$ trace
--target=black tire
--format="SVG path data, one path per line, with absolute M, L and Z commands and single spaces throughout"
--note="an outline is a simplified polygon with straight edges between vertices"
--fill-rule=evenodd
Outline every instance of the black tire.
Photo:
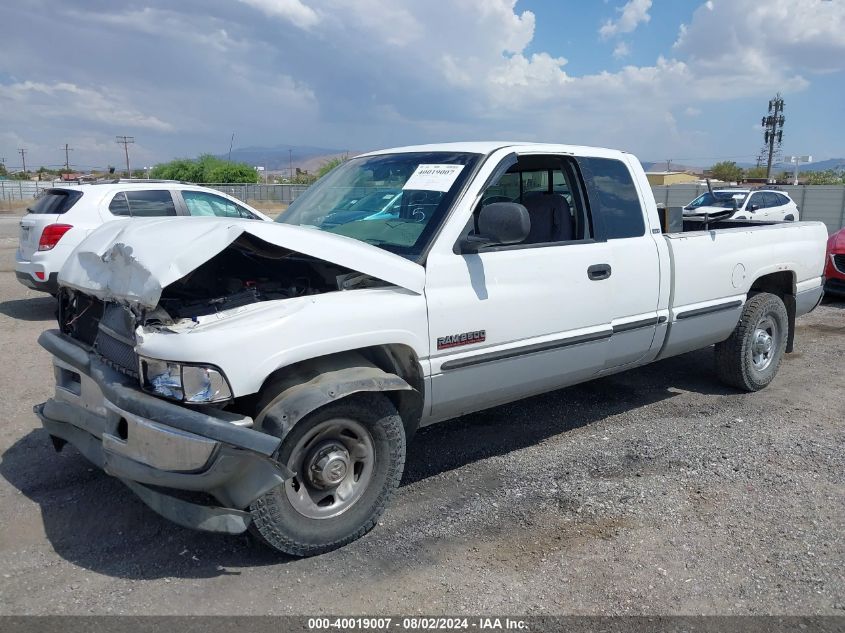
M 751 296 L 744 306 L 739 322 L 729 338 L 715 346 L 716 371 L 722 381 L 729 385 L 745 391 L 757 391 L 767 386 L 776 375 L 785 353 L 789 329 L 788 315 L 784 303 L 778 296 L 768 293 L 761 293 Z M 771 334 L 770 353 L 766 354 L 762 350 L 766 348 L 765 337 L 758 338 L 760 332 Z
M 404 468 L 406 445 L 403 423 L 394 405 L 385 395 L 376 393 L 354 395 L 316 410 L 297 423 L 285 438 L 276 458 L 298 472 L 298 477 L 304 477 L 305 459 L 298 469 L 289 463 L 292 451 L 308 438 L 308 433 L 335 419 L 351 419 L 369 431 L 374 456 L 368 483 L 355 501 L 339 515 L 328 518 L 316 518 L 305 516 L 290 500 L 288 482 L 262 495 L 249 508 L 252 518 L 251 531 L 265 544 L 283 553 L 301 557 L 317 555 L 339 548 L 361 537 L 375 526 L 401 479 Z

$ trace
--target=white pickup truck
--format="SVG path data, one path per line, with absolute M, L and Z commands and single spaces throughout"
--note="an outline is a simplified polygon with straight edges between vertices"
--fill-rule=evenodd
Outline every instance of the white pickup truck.
M 59 329 L 43 332 L 39 342 L 55 357 L 55 397 L 34 408 L 58 450 L 69 441 L 94 463 L 121 480 L 155 510 L 181 525 L 232 534 L 250 530 L 271 547 L 295 555 L 311 555 L 337 548 L 367 533 L 375 524 L 402 475 L 408 441 L 416 428 L 715 344 L 717 376 L 738 389 L 757 391 L 773 380 L 785 353 L 791 351 L 795 320 L 820 302 L 827 231 L 822 223 L 697 222 L 674 234 L 664 233 L 648 181 L 636 157 L 621 151 L 551 144 L 455 143 L 378 151 L 349 160 L 311 187 L 274 224 L 221 218 L 157 219 L 105 224 L 79 246 L 59 273 Z M 385 203 L 356 205 L 381 193 Z

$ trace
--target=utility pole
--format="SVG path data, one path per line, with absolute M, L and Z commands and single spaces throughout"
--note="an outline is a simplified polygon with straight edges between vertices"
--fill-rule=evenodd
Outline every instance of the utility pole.
M 289 164 L 290 182 L 293 182 L 292 158 L 292 149 L 289 149 Z
M 65 164 L 65 168 L 66 172 L 70 172 L 69 165 L 69 151 L 73 151 L 73 148 L 69 148 L 69 146 L 67 143 L 64 145 L 65 157 L 66 157 Z
M 25 148 L 20 148 L 17 150 L 19 154 L 20 153 L 22 159 L 23 173 L 26 174 L 27 172 L 26 167 L 25 156 L 28 150 Z
M 767 182 L 771 180 L 771 172 L 773 160 L 775 153 L 775 142 L 777 142 L 779 147 L 782 141 L 783 129 L 785 119 L 783 115 L 784 107 L 784 101 L 779 92 L 769 103 L 768 114 L 762 118 L 761 124 L 764 129 L 764 140 L 767 145 L 767 151 L 768 155 L 766 176 Z
M 124 146 L 126 165 L 127 178 L 131 179 L 131 174 L 128 147 L 129 144 L 134 144 L 135 140 L 133 136 L 116 136 L 116 143 Z
M 666 160 L 667 165 L 666 169 L 667 173 L 671 171 L 671 160 L 673 159 L 667 159 L 667 162 Z
M 235 133 L 233 132 L 231 137 L 229 150 L 227 162 L 231 163 L 231 157 L 232 149 Z

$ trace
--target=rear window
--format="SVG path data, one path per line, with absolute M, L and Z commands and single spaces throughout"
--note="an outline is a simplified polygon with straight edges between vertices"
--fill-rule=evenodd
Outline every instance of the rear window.
M 109 206 L 109 210 L 113 215 L 139 217 L 175 216 L 177 214 L 171 193 L 167 190 L 136 190 L 116 193 Z
M 62 214 L 69 210 L 82 196 L 82 192 L 70 190 L 51 189 L 46 191 L 28 208 L 28 212 L 34 214 Z

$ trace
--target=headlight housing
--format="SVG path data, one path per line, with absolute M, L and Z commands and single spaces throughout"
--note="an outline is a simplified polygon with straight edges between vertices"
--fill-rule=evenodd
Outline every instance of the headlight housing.
M 223 372 L 212 365 L 188 364 L 140 357 L 140 371 L 142 387 L 145 391 L 167 398 L 191 404 L 200 404 L 226 401 L 232 398 L 231 389 Z

